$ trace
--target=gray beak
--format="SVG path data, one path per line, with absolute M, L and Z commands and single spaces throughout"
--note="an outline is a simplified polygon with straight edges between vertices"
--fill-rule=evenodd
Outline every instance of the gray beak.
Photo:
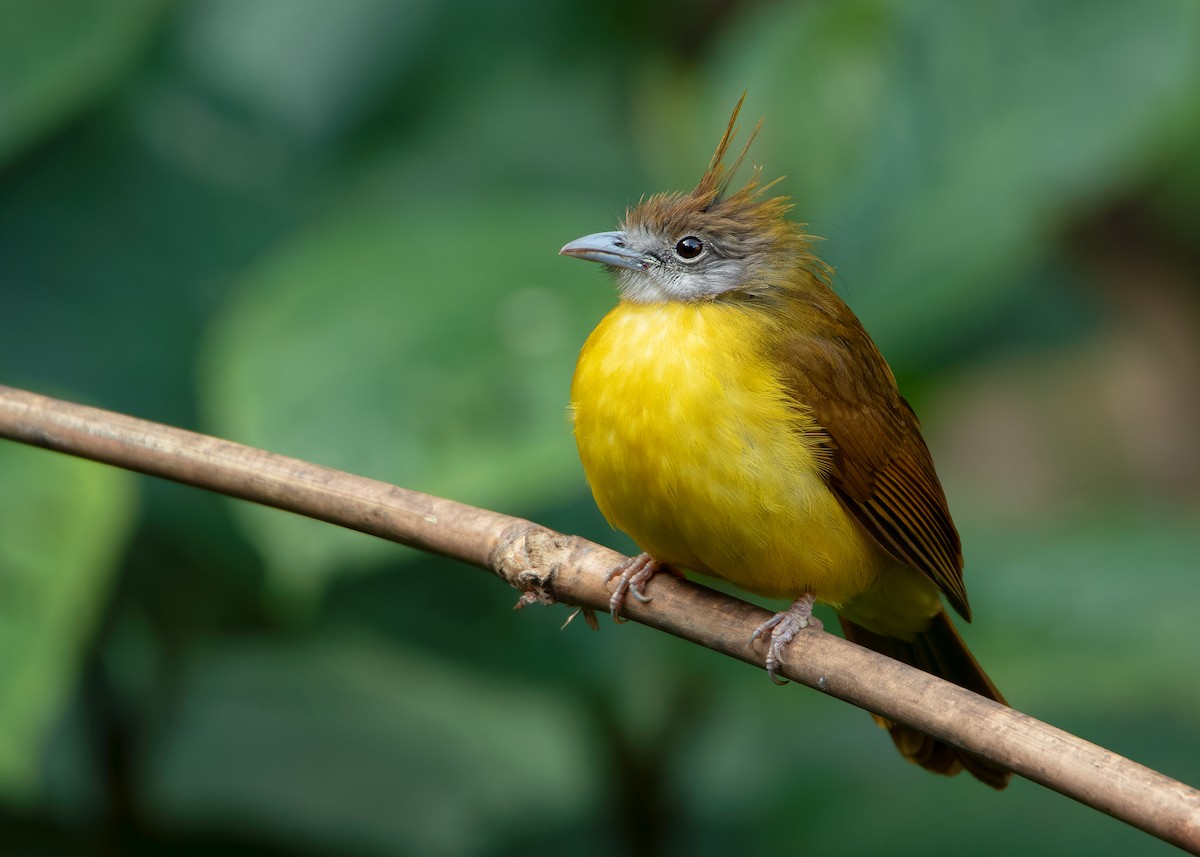
M 649 261 L 641 254 L 633 251 L 626 246 L 626 235 L 622 232 L 606 232 L 588 235 L 570 242 L 560 250 L 560 254 L 589 261 L 598 262 L 608 266 L 619 267 L 637 271 L 646 271 L 650 266 Z

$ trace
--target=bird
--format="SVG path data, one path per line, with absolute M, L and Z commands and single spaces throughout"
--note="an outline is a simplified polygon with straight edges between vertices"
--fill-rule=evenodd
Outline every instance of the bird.
M 591 234 L 565 244 L 560 254 L 598 263 L 616 278 L 619 300 L 582 345 L 571 384 L 569 412 L 583 469 L 596 503 L 609 523 L 630 536 L 643 552 L 617 566 L 610 610 L 617 621 L 627 597 L 650 601 L 645 585 L 656 573 L 689 571 L 725 580 L 748 592 L 793 602 L 752 633 L 766 648 L 765 667 L 774 681 L 787 644 L 804 629 L 823 627 L 812 611 L 816 601 L 834 608 L 846 638 L 1006 705 L 1004 698 L 967 648 L 941 599 L 970 622 L 960 539 L 915 412 L 901 394 L 891 369 L 855 314 L 832 289 L 833 271 L 813 252 L 816 239 L 789 218 L 791 199 L 768 193 L 781 179 L 764 184 L 760 165 L 736 191 L 730 185 L 762 126 L 761 119 L 732 164 L 726 162 L 745 98 L 743 94 L 699 183 L 688 193 L 658 193 L 628 208 L 618 230 Z M 997 790 L 1006 787 L 1010 772 L 911 728 L 876 716 L 905 758 L 935 773 L 952 775 L 964 770 Z

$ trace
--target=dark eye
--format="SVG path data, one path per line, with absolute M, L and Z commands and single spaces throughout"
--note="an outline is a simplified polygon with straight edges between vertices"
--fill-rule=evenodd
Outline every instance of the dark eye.
M 702 254 L 704 250 L 704 245 L 701 240 L 693 236 L 688 236 L 681 239 L 675 246 L 675 252 L 681 259 L 688 260 L 693 260 Z

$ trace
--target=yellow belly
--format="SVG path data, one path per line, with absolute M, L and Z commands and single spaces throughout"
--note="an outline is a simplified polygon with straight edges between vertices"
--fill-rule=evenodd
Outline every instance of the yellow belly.
M 727 304 L 711 303 L 620 304 L 596 328 L 582 350 L 571 388 L 575 433 L 583 465 L 599 508 L 612 525 L 626 532 L 655 559 L 725 579 L 754 593 L 794 599 L 807 592 L 836 607 L 862 594 L 891 562 L 840 504 L 825 484 L 823 451 L 806 431 L 815 428 L 811 417 L 787 397 L 763 355 L 764 328 L 753 311 Z

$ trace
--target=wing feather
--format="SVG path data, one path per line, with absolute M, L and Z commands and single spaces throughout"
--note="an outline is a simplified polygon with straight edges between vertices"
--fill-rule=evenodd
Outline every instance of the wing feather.
M 831 488 L 874 540 L 897 561 L 922 571 L 937 585 L 957 611 L 969 620 L 970 610 L 962 578 L 961 543 L 915 413 L 899 393 L 890 369 L 857 319 L 831 291 L 821 305 L 820 322 L 781 332 L 776 354 L 788 393 L 812 414 L 824 433 L 823 441 L 829 449 L 831 465 L 827 478 Z

